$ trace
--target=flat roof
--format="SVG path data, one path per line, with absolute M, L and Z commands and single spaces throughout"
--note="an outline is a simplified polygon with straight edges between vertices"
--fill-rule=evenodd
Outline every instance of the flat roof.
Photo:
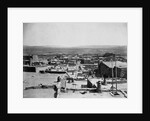
M 121 68 L 127 68 L 127 63 L 126 62 L 116 61 L 116 67 Z M 102 62 L 110 68 L 114 68 L 115 66 L 115 61 L 109 62 L 111 61 L 107 62 Z

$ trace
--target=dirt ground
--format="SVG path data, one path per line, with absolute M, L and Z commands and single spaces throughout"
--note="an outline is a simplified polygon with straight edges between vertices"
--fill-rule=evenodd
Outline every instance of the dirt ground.
M 31 72 L 23 72 L 23 89 L 25 89 L 25 87 L 38 86 L 39 84 L 48 85 L 53 85 L 57 79 L 57 77 L 63 75 L 61 74 L 48 74 L 50 73 L 43 74 Z M 83 94 L 83 91 L 75 91 L 69 90 L 64 93 L 65 92 L 61 92 L 58 98 L 124 98 L 124 97 L 120 92 L 119 94 L 121 95 L 113 97 L 112 96 L 109 92 L 95 93 L 90 93 L 89 91 L 85 91 Z M 54 98 L 54 90 L 51 88 L 47 88 L 49 89 L 33 89 L 23 90 L 23 97 L 26 98 Z M 77 86 L 75 87 L 71 84 L 73 83 L 67 83 L 67 87 L 70 88 L 81 88 L 81 85 L 85 85 L 88 83 L 85 81 L 76 81 Z M 127 91 L 127 83 L 122 83 L 124 84 L 117 84 L 118 89 L 120 89 L 124 91 Z M 106 84 L 108 85 L 101 87 L 104 89 L 110 89 L 111 85 L 112 84 Z

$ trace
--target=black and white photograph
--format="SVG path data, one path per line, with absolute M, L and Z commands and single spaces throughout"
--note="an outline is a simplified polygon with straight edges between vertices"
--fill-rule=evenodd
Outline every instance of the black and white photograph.
M 45 114 L 66 113 L 94 113 L 98 114 L 111 113 L 142 113 L 143 80 L 142 79 L 142 12 L 142 8 L 8 8 L 8 80 L 7 84 L 8 100 L 8 113 L 47 113 Z
M 128 23 L 124 22 L 24 22 L 23 25 L 23 98 L 128 98 L 128 81 L 127 74 L 128 62 L 127 58 L 128 38 Z

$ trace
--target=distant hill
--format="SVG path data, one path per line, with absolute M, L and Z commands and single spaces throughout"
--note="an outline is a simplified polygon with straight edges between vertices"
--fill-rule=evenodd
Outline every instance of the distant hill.
M 123 56 L 127 56 L 127 46 L 100 46 L 95 45 L 91 46 L 87 46 L 73 47 L 65 47 L 49 46 L 23 46 L 23 54 L 27 54 L 34 55 L 32 54 L 43 55 L 60 54 L 60 53 L 63 54 L 95 54 L 104 55 L 106 53 L 112 53 Z

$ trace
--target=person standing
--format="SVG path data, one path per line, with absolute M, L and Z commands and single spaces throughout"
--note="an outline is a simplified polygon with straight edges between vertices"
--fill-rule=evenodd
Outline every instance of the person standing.
M 59 96 L 61 88 L 61 79 L 59 75 L 57 79 L 57 83 L 58 84 L 54 85 L 54 89 L 55 93 L 54 94 L 54 98 L 60 97 Z
M 57 77 L 57 82 L 61 81 L 60 80 L 60 76 Z
M 66 89 L 66 82 L 67 76 L 64 76 L 61 80 L 61 87 L 64 91 L 65 93 Z
M 59 76 L 59 79 L 57 81 L 57 86 L 56 84 L 57 88 L 57 97 L 59 97 L 61 89 L 61 78 Z
M 55 92 L 54 93 L 54 98 L 57 98 L 58 93 L 58 89 L 56 85 L 55 84 L 53 88 Z

